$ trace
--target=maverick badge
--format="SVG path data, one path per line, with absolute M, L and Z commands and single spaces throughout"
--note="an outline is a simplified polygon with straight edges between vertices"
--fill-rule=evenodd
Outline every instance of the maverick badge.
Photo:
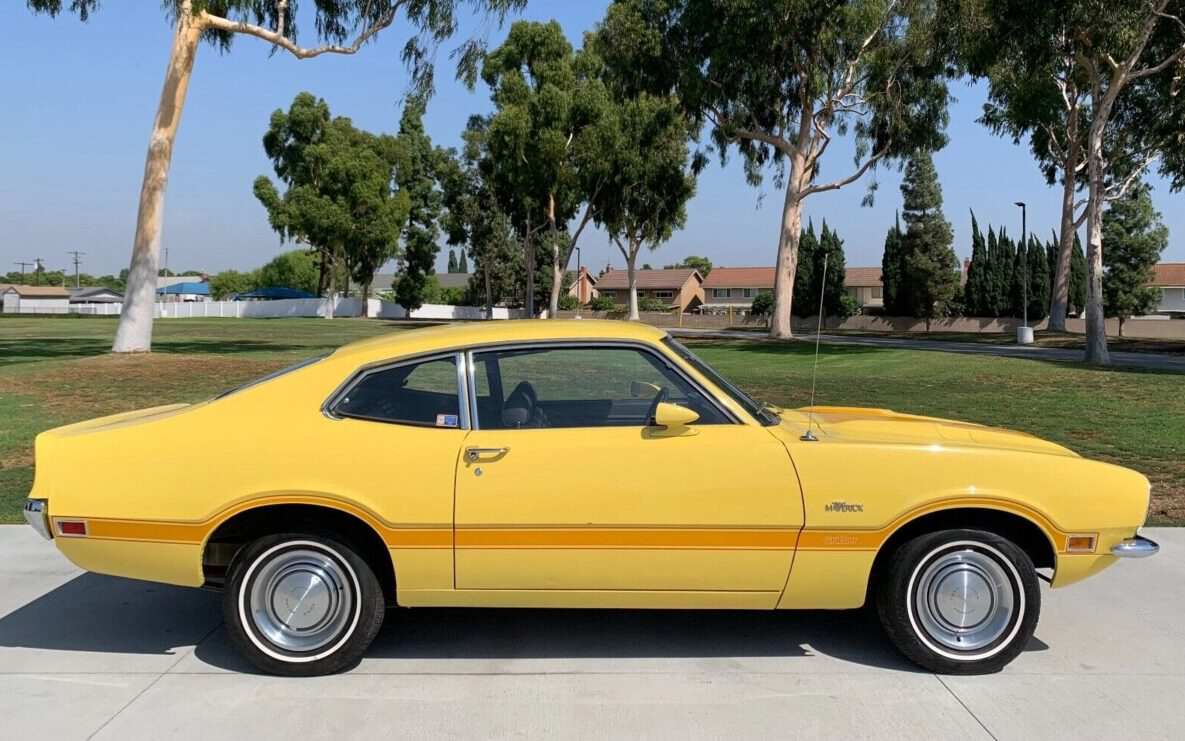
M 825 505 L 825 512 L 862 512 L 863 508 L 862 504 L 856 503 L 851 503 L 838 500 Z

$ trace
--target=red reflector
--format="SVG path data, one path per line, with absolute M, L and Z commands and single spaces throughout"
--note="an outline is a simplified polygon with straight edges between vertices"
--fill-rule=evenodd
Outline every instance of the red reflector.
M 86 523 L 82 521 L 58 521 L 59 533 L 63 535 L 84 536 L 87 534 L 86 527 Z

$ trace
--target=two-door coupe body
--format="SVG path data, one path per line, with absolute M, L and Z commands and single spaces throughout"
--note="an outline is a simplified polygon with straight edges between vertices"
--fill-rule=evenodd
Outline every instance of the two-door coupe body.
M 1149 481 L 1134 471 L 1081 458 L 1065 448 L 1019 432 L 873 409 L 819 407 L 790 411 L 759 405 L 661 330 L 640 324 L 599 321 L 511 321 L 452 325 L 401 332 L 357 342 L 202 403 L 166 406 L 88 421 L 44 432 L 35 441 L 36 475 L 25 516 L 73 562 L 90 571 L 180 585 L 224 588 L 226 621 L 233 640 L 256 665 L 270 672 L 317 675 L 356 664 L 377 632 L 387 605 L 677 608 L 846 609 L 874 600 L 889 635 L 908 657 L 934 670 L 970 673 L 996 670 L 1017 655 L 1035 629 L 1040 599 L 1037 569 L 1048 569 L 1055 588 L 1105 569 L 1119 556 L 1152 554 L 1157 546 L 1137 535 L 1149 503 Z

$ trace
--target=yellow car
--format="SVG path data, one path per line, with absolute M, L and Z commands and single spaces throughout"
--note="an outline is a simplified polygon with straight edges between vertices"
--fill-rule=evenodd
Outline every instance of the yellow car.
M 1057 588 L 1096 573 L 1122 557 L 1152 555 L 1158 545 L 1137 535 L 1149 503 L 1149 482 L 1137 472 L 1091 460 L 1027 434 L 876 409 L 817 407 L 792 411 L 760 405 L 659 329 L 620 321 L 503 321 L 421 329 L 359 341 L 198 404 L 164 406 L 65 426 L 37 436 L 35 485 L 26 505 L 27 520 L 79 567 L 100 573 L 224 591 L 225 621 L 233 641 L 257 667 L 276 674 L 311 675 L 340 671 L 357 663 L 381 626 L 387 606 L 847 609 L 874 602 L 889 636 L 908 658 L 939 673 L 995 672 L 1019 653 L 1034 631 L 1040 606 L 1039 573 Z

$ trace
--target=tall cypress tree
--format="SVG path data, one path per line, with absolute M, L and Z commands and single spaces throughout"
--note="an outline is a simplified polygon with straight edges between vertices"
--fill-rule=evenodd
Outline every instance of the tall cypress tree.
M 903 197 L 903 215 L 907 227 L 902 239 L 904 273 L 909 276 L 906 288 L 898 297 L 909 315 L 926 319 L 928 331 L 931 319 L 943 316 L 950 302 L 960 287 L 956 256 L 952 248 L 953 231 L 941 212 L 942 194 L 930 152 L 921 150 L 912 157 L 906 167 L 901 189 Z
M 1071 268 L 1069 284 L 1069 302 L 1072 313 L 1081 314 L 1085 307 L 1087 287 L 1086 278 L 1087 267 L 1083 248 L 1079 238 L 1076 233 L 1071 258 Z
M 459 250 L 459 255 L 457 263 L 457 272 L 461 274 L 465 274 L 469 273 L 469 269 L 466 254 L 464 249 Z
M 454 250 L 450 248 L 448 260 L 447 271 L 450 274 L 457 272 L 457 260 L 456 255 Z
M 884 309 L 885 313 L 890 316 L 897 316 L 902 314 L 899 298 L 904 277 L 903 272 L 902 234 L 899 216 L 895 220 L 895 224 L 888 230 L 885 241 L 882 262 L 882 290 Z
M 1010 316 L 1017 317 L 1022 316 L 1027 288 L 1028 276 L 1028 256 L 1023 244 L 1018 243 L 1012 254 L 1012 268 L 1010 276 L 1008 300 L 1008 312 Z
M 838 314 L 840 310 L 845 289 L 844 283 L 846 270 L 845 258 L 842 241 L 834 230 L 829 228 L 824 220 L 815 259 L 816 286 L 818 284 L 823 270 L 824 261 L 826 257 L 826 276 L 824 280 L 824 310 L 829 315 Z M 817 310 L 818 293 L 815 297 Z
M 1035 237 L 1030 236 L 1029 255 L 1028 317 L 1031 322 L 1036 322 L 1044 319 L 1047 315 L 1051 297 L 1052 274 L 1049 268 L 1048 252 Z
M 408 195 L 410 208 L 403 232 L 404 250 L 402 258 L 403 270 L 396 278 L 393 285 L 396 301 L 410 312 L 423 304 L 426 285 L 439 247 L 437 243 L 438 221 L 443 203 L 443 196 L 437 185 L 437 162 L 439 158 L 423 126 L 422 119 L 425 107 L 423 99 L 417 96 L 407 102 L 401 119 L 398 138 L 402 145 L 402 161 L 396 171 L 396 180 L 399 188 Z
M 819 250 L 819 243 L 813 228 L 813 222 L 808 221 L 808 227 L 802 233 L 799 247 L 794 286 L 794 300 L 792 310 L 795 315 L 803 318 L 811 316 L 817 312 L 819 296 L 816 273 L 816 254 Z M 821 256 L 818 261 L 821 265 Z
M 989 315 L 987 295 L 989 282 L 987 249 L 982 232 L 979 229 L 975 215 L 972 210 L 971 214 L 972 234 L 972 254 L 968 271 L 967 280 L 964 288 L 965 300 L 965 309 L 969 316 L 984 316 Z
M 984 317 L 999 317 L 998 292 L 998 285 L 1000 277 L 1000 263 L 1002 259 L 1002 254 L 998 238 L 993 227 L 989 224 L 987 239 L 987 256 L 984 285 L 984 293 L 982 307 Z

